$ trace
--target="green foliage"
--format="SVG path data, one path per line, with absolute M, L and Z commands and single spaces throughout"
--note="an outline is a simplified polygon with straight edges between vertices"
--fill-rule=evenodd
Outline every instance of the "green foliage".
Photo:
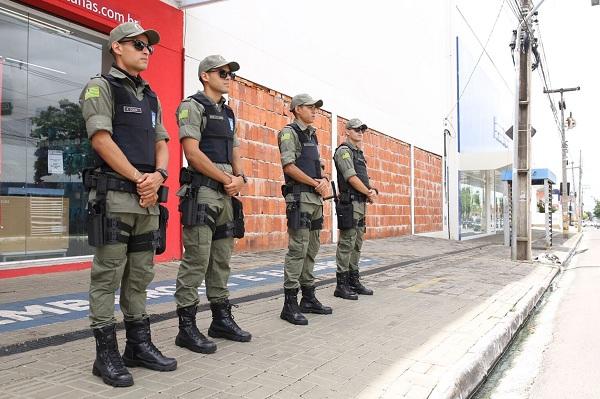
M 594 217 L 599 218 L 600 218 L 600 201 L 595 199 L 595 206 L 593 212 Z
M 38 148 L 35 153 L 37 158 L 34 165 L 35 169 L 34 179 L 36 183 L 41 182 L 43 177 L 48 175 L 48 150 L 59 150 L 63 152 L 64 175 L 80 175 L 84 168 L 93 165 L 93 153 L 87 134 L 84 120 L 81 113 L 81 107 L 77 104 L 64 99 L 59 101 L 59 107 L 50 106 L 45 110 L 40 112 L 39 116 L 32 118 L 33 127 L 31 134 L 32 138 L 38 139 Z

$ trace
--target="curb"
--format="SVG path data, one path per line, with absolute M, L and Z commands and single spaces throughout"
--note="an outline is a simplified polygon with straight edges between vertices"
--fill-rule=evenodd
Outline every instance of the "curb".
M 477 341 L 454 368 L 455 371 L 442 378 L 429 395 L 427 399 L 465 399 L 471 397 L 485 381 L 501 357 L 509 347 L 512 341 L 531 314 L 556 277 L 570 261 L 582 239 L 583 234 L 579 233 L 571 238 L 575 242 L 560 266 L 555 268 L 542 282 L 532 288 L 515 303 L 512 312 L 504 317 L 503 321 L 496 326 Z

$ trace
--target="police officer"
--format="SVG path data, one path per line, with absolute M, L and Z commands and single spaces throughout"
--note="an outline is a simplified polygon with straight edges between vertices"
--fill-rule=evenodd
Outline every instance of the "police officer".
M 154 277 L 153 258 L 156 249 L 164 245 L 164 229 L 162 238 L 159 229 L 159 194 L 165 193 L 160 187 L 167 177 L 168 151 L 167 145 L 168 135 L 162 123 L 161 107 L 156 95 L 139 74 L 146 69 L 155 44 L 159 43 L 159 34 L 153 30 L 144 30 L 138 23 L 123 23 L 110 32 L 109 49 L 114 58 L 114 63 L 108 74 L 92 78 L 81 93 L 80 101 L 91 145 L 97 156 L 97 169 L 84 173 L 84 184 L 90 191 L 88 209 L 88 242 L 96 248 L 91 271 L 90 296 L 90 321 L 96 341 L 96 357 L 92 371 L 106 383 L 113 386 L 131 386 L 134 380 L 126 367 L 140 366 L 159 371 L 176 370 L 177 360 L 163 356 L 151 341 L 149 318 L 146 309 L 146 288 Z M 120 285 L 119 303 L 124 315 L 126 331 L 126 344 L 123 356 L 119 354 L 116 338 L 114 310 L 115 292 Z
M 315 100 L 307 94 L 299 94 L 292 98 L 290 109 L 294 116 L 294 121 L 283 128 L 278 135 L 278 140 L 285 181 L 282 192 L 285 198 L 289 241 L 284 268 L 284 287 L 285 301 L 280 318 L 296 325 L 307 325 L 308 321 L 302 313 L 332 314 L 332 309 L 321 304 L 315 295 L 314 278 L 313 272 L 316 255 L 320 246 L 320 233 L 323 221 L 323 207 L 322 196 L 327 194 L 329 182 L 322 172 L 324 165 L 320 159 L 316 129 L 311 125 L 315 119 L 317 109 L 323 105 L 322 100 Z M 299 307 L 297 299 L 299 287 L 302 291 L 302 298 Z
M 204 278 L 212 315 L 212 321 L 208 331 L 210 337 L 245 342 L 251 341 L 251 334 L 241 329 L 233 319 L 227 284 L 230 273 L 230 260 L 235 238 L 243 237 L 243 227 L 241 202 L 235 197 L 246 182 L 239 153 L 234 112 L 225 102 L 223 95 L 228 93 L 230 84 L 239 68 L 239 63 L 228 61 L 220 55 L 210 55 L 200 62 L 198 74 L 204 89 L 181 102 L 176 112 L 179 128 L 179 136 L 189 167 L 182 169 L 180 179 L 182 186 L 178 193 L 182 214 L 184 255 L 178 271 L 175 297 L 179 322 L 179 332 L 176 338 L 176 345 L 201 353 L 214 353 L 217 345 L 205 337 L 196 327 L 196 314 L 199 301 L 198 290 Z
M 336 210 L 340 232 L 336 253 L 337 273 L 337 283 L 334 296 L 351 300 L 358 300 L 357 294 L 366 295 L 373 295 L 373 291 L 362 284 L 359 275 L 359 262 L 365 227 L 366 202 L 375 202 L 378 191 L 371 187 L 367 171 L 366 161 L 361 146 L 368 126 L 356 118 L 349 120 L 346 124 L 346 141 L 337 148 L 334 154 L 334 161 L 336 166 L 339 189 L 338 201 L 336 205 Z

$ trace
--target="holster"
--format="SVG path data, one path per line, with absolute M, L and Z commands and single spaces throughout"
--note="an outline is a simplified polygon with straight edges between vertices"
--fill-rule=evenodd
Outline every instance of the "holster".
M 122 222 L 116 218 L 108 218 L 106 214 L 106 207 L 105 200 L 94 200 L 88 202 L 87 219 L 88 245 L 95 247 L 99 247 L 110 244 L 123 243 L 128 244 L 130 236 L 122 234 L 123 231 L 131 235 L 132 227 Z
M 214 233 L 216 227 L 215 222 L 217 214 L 209 208 L 207 204 L 198 204 L 198 188 L 190 187 L 184 196 L 180 198 L 179 208 L 178 208 L 181 213 L 181 221 L 182 225 L 187 227 L 204 225 L 208 225 Z
M 159 218 L 159 225 L 158 244 L 156 248 L 156 254 L 161 254 L 165 252 L 167 243 L 167 229 L 169 214 L 169 212 L 167 208 L 159 204 L 160 213 Z
M 197 200 L 198 190 L 194 188 L 188 188 L 184 196 L 181 196 L 178 210 L 181 212 L 181 221 L 182 225 L 187 226 L 191 226 L 195 225 L 196 220 L 197 216 Z
M 99 247 L 104 245 L 104 228 L 106 216 L 106 207 L 104 201 L 89 201 L 87 209 L 87 222 L 88 244 L 94 247 Z
M 309 213 L 303 212 L 300 211 L 300 201 L 295 201 L 293 202 L 287 203 L 286 207 L 287 225 L 288 228 L 294 230 L 309 228 L 309 230 L 312 226 Z
M 233 238 L 243 238 L 245 233 L 245 228 L 243 208 L 243 203 L 238 199 L 232 196 L 233 220 L 234 225 L 233 234 Z

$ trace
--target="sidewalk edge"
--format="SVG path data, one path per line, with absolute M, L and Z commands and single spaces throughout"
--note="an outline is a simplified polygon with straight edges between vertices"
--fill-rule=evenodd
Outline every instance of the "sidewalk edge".
M 463 399 L 470 398 L 485 381 L 501 357 L 511 344 L 513 339 L 518 333 L 554 280 L 570 261 L 581 241 L 583 235 L 580 233 L 572 238 L 575 242 L 560 266 L 553 269 L 540 284 L 531 288 L 528 292 L 516 302 L 513 311 L 506 315 L 502 321 L 476 342 L 457 365 L 454 372 L 439 382 L 429 395 L 427 399 Z

